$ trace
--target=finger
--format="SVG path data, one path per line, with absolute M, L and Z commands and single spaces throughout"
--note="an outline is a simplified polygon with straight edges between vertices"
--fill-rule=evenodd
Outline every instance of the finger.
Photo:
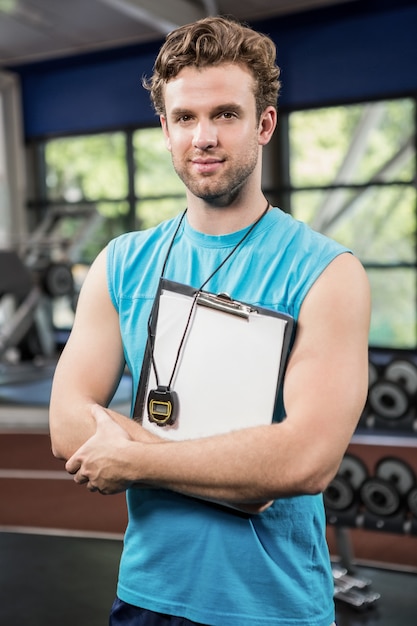
M 80 474 L 77 473 L 74 477 L 74 480 L 76 483 L 81 485 L 89 482 L 89 478 L 87 476 Z
M 66 462 L 65 466 L 65 470 L 70 474 L 73 475 L 77 473 L 81 467 L 79 462 L 75 455 L 74 455 Z

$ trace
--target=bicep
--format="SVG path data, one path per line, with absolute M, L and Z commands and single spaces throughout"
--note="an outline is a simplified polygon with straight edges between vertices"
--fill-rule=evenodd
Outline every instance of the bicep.
M 311 453 L 310 461 L 315 462 L 330 474 L 336 470 L 356 426 L 365 402 L 368 384 L 368 339 L 370 308 L 369 285 L 363 268 L 353 256 L 344 254 L 334 260 L 328 267 L 313 287 L 303 303 L 298 325 L 296 341 L 289 361 L 284 384 L 284 400 L 287 417 L 300 433 L 306 447 Z
M 95 402 L 105 406 L 112 397 L 123 370 L 124 360 L 117 313 L 111 301 L 107 286 L 106 273 L 106 254 L 104 250 L 97 258 L 91 268 L 81 291 L 74 322 L 70 336 L 57 365 L 53 382 L 50 407 L 50 426 L 53 445 L 57 448 L 76 445 L 92 434 L 93 423 L 86 408 Z

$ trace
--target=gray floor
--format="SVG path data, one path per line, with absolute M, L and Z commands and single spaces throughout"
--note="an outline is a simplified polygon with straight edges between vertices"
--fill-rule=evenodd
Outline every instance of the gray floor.
M 0 533 L 0 625 L 5 626 L 105 626 L 108 622 L 109 609 L 114 598 L 118 564 L 121 548 L 121 542 L 112 540 L 10 533 Z
M 108 622 L 108 611 L 114 597 L 119 557 L 122 545 L 121 541 L 101 538 L 52 536 L 3 532 L 0 537 L 0 625 L 5 626 L 105 626 Z M 417 575 L 369 568 L 358 568 L 358 574 L 372 580 L 372 588 L 382 595 L 372 609 L 361 612 L 337 603 L 337 626 L 417 626 Z

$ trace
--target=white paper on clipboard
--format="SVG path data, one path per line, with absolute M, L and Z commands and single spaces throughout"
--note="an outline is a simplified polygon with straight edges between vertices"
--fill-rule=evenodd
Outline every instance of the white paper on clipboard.
M 281 381 L 293 326 L 293 319 L 289 316 L 269 310 L 240 303 L 245 311 L 245 316 L 200 304 L 197 299 L 171 387 L 176 392 L 179 403 L 178 417 L 173 425 L 161 426 L 150 421 L 147 412 L 147 397 L 150 389 L 156 388 L 156 380 L 149 356 L 144 361 L 134 413 L 134 417 L 142 423 L 143 427 L 161 437 L 173 440 L 194 439 L 228 432 L 247 427 L 271 423 L 279 386 Z M 159 292 L 158 309 L 153 352 L 160 383 L 167 385 L 170 379 L 196 291 L 190 287 L 162 279 Z

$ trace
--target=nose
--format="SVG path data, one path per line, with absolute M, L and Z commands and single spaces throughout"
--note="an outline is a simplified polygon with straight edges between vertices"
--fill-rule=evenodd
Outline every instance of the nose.
M 213 147 L 217 146 L 217 133 L 214 124 L 208 121 L 199 121 L 194 130 L 193 146 L 201 150 L 206 150 Z

